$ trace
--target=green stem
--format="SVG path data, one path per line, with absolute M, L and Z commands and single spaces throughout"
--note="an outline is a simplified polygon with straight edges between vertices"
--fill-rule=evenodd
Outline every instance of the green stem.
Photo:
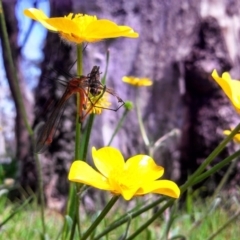
M 75 160 L 81 160 L 80 141 L 81 135 L 81 123 L 79 121 L 79 117 L 80 111 L 79 113 L 80 103 L 80 97 L 81 97 L 78 92 L 76 95 L 77 97 L 77 110 L 76 119 L 75 123 L 76 121 L 75 134 Z
M 239 132 L 240 128 L 240 124 L 238 124 L 236 128 L 232 131 L 230 135 L 221 142 L 213 151 L 205 160 L 199 167 L 190 177 L 185 184 L 181 186 L 181 193 L 185 192 L 188 187 L 191 186 L 197 176 L 199 176 L 205 169 L 214 159 L 224 148 L 228 143 L 228 142 L 232 140 L 235 134 Z
M 176 128 L 172 129 L 172 130 L 161 137 L 151 146 L 149 146 L 149 152 L 150 154 L 148 155 L 153 156 L 155 151 L 163 145 L 163 141 L 164 142 L 169 138 L 173 136 L 178 136 L 180 134 L 180 130 Z
M 221 180 L 216 189 L 214 192 L 213 196 L 210 198 L 213 200 L 217 197 L 219 193 L 227 181 L 234 168 L 235 167 L 237 162 L 235 158 L 235 160 L 230 159 L 230 160 L 227 161 L 232 161 L 222 179 Z M 237 157 L 240 152 L 237 152 L 239 153 L 235 156 Z
M 129 111 L 126 107 L 122 116 L 118 122 L 118 123 L 112 135 L 111 139 L 110 139 L 108 144 L 106 145 L 109 146 L 110 146 L 114 138 L 118 132 L 121 128 Z
M 5 49 L 6 53 L 6 63 L 10 70 L 9 70 L 12 74 L 13 80 L 12 84 L 16 95 L 16 101 L 23 119 L 25 125 L 29 135 L 31 136 L 33 135 L 33 131 L 28 121 L 26 110 L 24 106 L 22 95 L 20 90 L 19 83 L 16 70 L 14 64 L 11 51 L 9 40 L 4 14 L 2 5 L 2 1 L 0 0 L 0 19 L 2 38 L 2 48 Z
M 81 159 L 85 160 L 87 156 L 87 154 L 89 143 L 91 132 L 95 117 L 95 114 L 91 114 L 88 119 L 87 128 L 85 133 L 84 134 L 83 139 L 84 139 L 83 143 L 83 147 Z
M 71 183 L 70 186 L 67 212 L 73 221 L 70 237 L 69 239 L 72 240 L 74 237 L 76 226 L 78 227 L 79 237 L 80 235 L 81 229 L 80 231 L 79 217 L 75 214 L 78 214 L 79 204 L 79 202 L 77 196 L 77 184 L 75 183 Z M 79 120 L 79 117 L 81 113 L 80 110 L 80 105 L 81 97 L 78 93 L 77 96 L 77 106 L 76 121 L 76 125 L 75 146 L 75 160 L 80 160 L 81 158 L 80 146 L 81 132 L 81 124 Z M 77 46 L 77 74 L 79 78 L 82 74 L 82 45 L 80 44 L 78 45 Z M 65 235 L 65 240 L 69 232 L 66 229 L 67 228 L 67 224 L 65 224 L 65 230 L 64 229 Z
M 81 239 L 82 240 L 88 239 L 87 238 L 96 228 L 106 215 L 111 209 L 114 204 L 115 204 L 119 197 L 120 196 L 113 196 L 112 198 L 105 207 L 100 214 L 91 225 L 88 230 L 84 233 Z
M 80 140 L 81 126 L 81 122 L 79 121 L 80 111 L 80 102 L 82 95 L 81 97 L 78 93 L 77 95 L 77 106 L 76 123 L 76 127 L 75 144 L 75 160 L 79 160 L 81 159 L 80 146 Z M 82 45 L 78 45 L 77 48 L 77 74 L 79 78 L 83 73 L 82 68 Z
M 101 81 L 104 86 L 106 82 L 106 78 L 108 69 L 109 62 L 110 52 L 111 51 L 107 50 L 106 57 L 106 66 L 104 74 L 104 76 L 103 76 Z
M 38 155 L 39 154 L 35 154 L 36 166 L 38 180 L 38 184 L 40 199 L 40 207 L 41 219 L 43 235 L 44 237 L 46 233 L 45 214 L 44 215 L 45 202 L 44 198 L 43 183 L 42 174 L 40 161 Z
M 129 214 L 131 214 L 131 217 L 132 219 L 135 218 L 145 212 L 157 206 L 161 203 L 167 199 L 163 197 L 161 197 L 155 201 L 154 202 L 149 204 L 134 212 L 134 211 L 131 212 L 126 214 L 114 222 L 101 233 L 94 238 L 94 240 L 96 240 L 100 239 L 104 236 L 118 227 L 124 224 L 129 221 Z
M 136 109 L 138 122 L 142 136 L 144 142 L 147 147 L 151 146 L 150 145 L 150 144 L 146 131 L 144 126 L 142 117 L 139 104 L 139 98 L 138 89 L 136 89 Z
M 215 173 L 219 170 L 221 169 L 228 164 L 229 164 L 229 162 L 233 160 L 240 155 L 240 150 L 238 150 L 238 151 L 231 155 L 226 158 L 219 163 L 214 166 L 209 170 L 196 177 L 192 185 L 192 186 L 202 181 L 211 175 Z
M 162 207 L 147 221 L 139 228 L 135 231 L 134 232 L 131 236 L 126 239 L 127 240 L 131 240 L 133 239 L 138 235 L 144 230 L 158 218 L 168 207 L 172 206 L 172 205 L 174 202 L 174 200 L 170 199 L 172 200 L 170 200 Z

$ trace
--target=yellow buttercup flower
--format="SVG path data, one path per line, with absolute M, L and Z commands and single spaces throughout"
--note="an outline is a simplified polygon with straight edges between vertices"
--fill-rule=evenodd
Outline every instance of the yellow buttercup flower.
M 213 70 L 212 75 L 212 76 L 217 83 L 218 83 L 230 100 L 238 113 L 240 113 L 240 81 L 238 80 L 231 79 L 231 77 L 229 73 L 228 72 L 224 72 L 222 75 L 222 77 L 219 76 L 216 70 Z
M 235 134 L 235 136 L 233 138 L 234 142 L 238 143 L 239 145 L 240 143 L 240 133 L 239 133 Z M 227 136 L 230 135 L 233 129 L 232 127 L 231 130 L 225 130 L 224 129 L 223 134 Z
M 146 86 L 150 86 L 154 83 L 148 78 L 140 78 L 132 76 L 124 76 L 122 79 L 122 81 L 129 84 L 137 87 Z
M 163 167 L 157 165 L 152 158 L 146 155 L 137 155 L 132 157 L 125 162 L 123 157 L 120 151 L 112 147 L 106 147 L 96 150 L 93 146 L 92 151 L 93 161 L 98 171 L 94 170 L 90 165 L 83 161 L 78 160 L 73 163 L 70 169 L 69 176 L 68 175 L 70 181 L 86 184 L 100 189 L 109 191 L 117 195 L 122 195 L 125 200 L 130 200 L 132 197 L 149 193 L 161 194 L 175 198 L 179 198 L 180 194 L 180 189 L 175 183 L 169 180 L 157 180 L 163 175 L 164 171 Z
M 67 16 L 61 17 L 48 18 L 43 11 L 35 8 L 24 9 L 24 14 L 28 17 L 39 22 L 46 28 L 51 31 L 59 33 L 64 40 L 78 44 L 85 42 L 95 42 L 99 41 L 103 39 L 112 38 L 122 37 L 137 38 L 138 34 L 131 28 L 127 26 L 120 26 L 113 22 L 109 20 L 104 19 L 98 20 L 96 16 L 92 16 L 83 14 L 75 14 L 71 13 Z
M 101 114 L 103 109 L 108 109 L 111 104 L 112 103 L 108 101 L 109 95 L 106 91 L 103 95 L 103 96 L 100 95 L 94 96 L 90 94 L 89 99 L 87 103 L 86 112 L 90 113 L 89 114 L 93 113 L 94 114 Z

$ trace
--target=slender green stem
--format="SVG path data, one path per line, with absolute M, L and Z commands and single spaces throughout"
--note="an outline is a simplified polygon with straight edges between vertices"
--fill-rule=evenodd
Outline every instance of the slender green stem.
M 215 173 L 219 170 L 223 168 L 225 166 L 229 164 L 229 162 L 230 162 L 240 155 L 240 150 L 238 150 L 238 151 L 231 155 L 226 158 L 214 166 L 209 170 L 196 177 L 192 185 L 190 186 L 192 186 L 202 181 L 208 177 Z
M 2 48 L 5 49 L 6 53 L 6 58 L 7 64 L 9 67 L 12 74 L 13 80 L 13 87 L 16 94 L 16 98 L 17 104 L 20 110 L 20 112 L 23 118 L 23 120 L 29 135 L 33 135 L 33 131 L 28 121 L 26 110 L 24 106 L 22 95 L 20 90 L 19 83 L 17 75 L 17 72 L 15 68 L 13 60 L 10 46 L 9 39 L 7 31 L 5 19 L 2 5 L 2 1 L 0 0 L 0 20 L 2 37 L 1 42 L 2 40 Z
M 223 187 L 224 185 L 227 181 L 234 168 L 235 167 L 237 162 L 236 159 L 232 158 L 233 159 L 227 160 L 229 161 L 227 162 L 232 161 L 224 175 L 217 187 L 215 191 L 214 192 L 213 197 L 212 195 L 211 199 L 215 199 Z M 240 153 L 239 151 L 237 155 L 234 155 L 237 157 Z M 233 161 L 231 160 L 234 159 Z
M 176 136 L 180 134 L 180 130 L 176 128 L 172 129 L 172 130 L 161 137 L 151 146 L 149 146 L 149 155 L 152 156 L 153 156 L 155 151 L 163 145 L 163 141 L 164 142 L 169 138 L 173 136 Z
M 41 218 L 42 228 L 43 236 L 45 236 L 46 232 L 45 216 L 44 212 L 45 206 L 44 194 L 43 187 L 43 183 L 41 167 L 40 161 L 38 155 L 39 154 L 35 154 L 36 166 L 38 181 L 38 186 L 40 198 L 40 208 Z
M 79 207 L 79 202 L 77 196 L 77 184 L 75 183 L 71 183 L 70 186 L 68 204 L 68 214 L 71 218 L 73 221 L 70 237 L 69 239 L 72 240 L 74 237 L 76 226 L 78 227 L 79 237 L 81 232 L 80 227 L 79 220 L 79 216 L 77 216 Z M 79 117 L 81 113 L 80 106 L 81 97 L 78 93 L 77 96 L 77 104 L 76 125 L 75 146 L 75 160 L 80 160 L 81 158 L 80 146 L 81 132 L 81 124 L 79 120 Z M 77 48 L 77 75 L 80 76 L 82 75 L 82 45 L 78 45 Z M 67 232 L 67 226 L 65 223 L 65 238 L 66 240 Z
M 95 117 L 95 114 L 91 114 L 88 119 L 87 128 L 85 133 L 84 134 L 83 139 L 84 139 L 83 143 L 83 147 L 81 159 L 85 160 L 87 156 L 87 154 L 89 143 L 91 132 Z
M 129 111 L 126 107 L 122 116 L 118 122 L 118 123 L 111 137 L 111 139 L 110 139 L 108 144 L 106 145 L 109 146 L 110 146 L 114 138 L 118 132 L 121 128 Z
M 81 240 L 83 240 L 87 239 L 88 235 L 89 237 L 90 235 L 96 228 L 106 215 L 111 209 L 116 202 L 118 200 L 119 196 L 113 196 L 112 198 L 101 212 L 100 214 L 91 225 L 87 231 L 83 234 Z
M 106 66 L 104 74 L 104 76 L 103 76 L 101 81 L 104 86 L 106 82 L 106 78 L 108 70 L 109 60 L 110 55 L 110 51 L 108 50 L 106 54 Z
M 76 127 L 75 144 L 75 160 L 79 160 L 81 159 L 80 146 L 80 140 L 81 126 L 81 122 L 79 121 L 79 117 L 81 112 L 80 107 L 81 96 L 78 93 L 77 95 L 77 106 L 76 123 Z M 77 48 L 77 74 L 79 78 L 82 74 L 82 45 L 78 45 Z
M 164 197 L 160 197 L 160 198 L 153 202 L 141 208 L 136 211 L 131 211 L 130 213 L 126 213 L 125 216 L 123 216 L 114 222 L 109 225 L 105 230 L 94 238 L 94 240 L 96 240 L 100 239 L 108 233 L 112 231 L 118 227 L 124 224 L 129 221 L 129 214 L 131 214 L 131 217 L 132 219 L 137 217 L 143 213 L 157 206 L 161 203 L 167 199 Z
M 173 224 L 175 219 L 176 219 L 177 211 L 177 204 L 174 204 L 172 208 L 171 207 L 170 215 L 167 221 L 166 226 L 163 232 L 163 237 L 160 239 L 164 239 L 168 240 L 169 238 L 169 233 L 171 230 L 171 228 Z
M 136 109 L 138 122 L 142 136 L 144 142 L 147 147 L 151 146 L 150 145 L 150 141 L 149 140 L 144 126 L 142 117 L 140 108 L 139 103 L 139 98 L 138 89 L 136 89 Z
M 236 128 L 232 131 L 230 135 L 225 138 L 213 151 L 205 160 L 199 167 L 190 177 L 185 184 L 181 186 L 181 193 L 185 192 L 188 187 L 191 186 L 197 176 L 199 176 L 205 169 L 214 159 L 224 148 L 228 143 L 228 142 L 232 140 L 235 134 L 239 132 L 240 128 L 240 124 L 238 124 Z
M 81 130 L 81 123 L 79 121 L 79 117 L 80 111 L 79 113 L 80 103 L 80 97 L 81 97 L 78 92 L 76 95 L 77 97 L 77 110 L 76 119 L 75 136 L 75 160 L 81 160 L 80 146 Z
M 147 221 L 140 227 L 135 231 L 134 232 L 131 236 L 126 239 L 127 240 L 131 240 L 133 239 L 138 235 L 144 230 L 153 222 L 169 207 L 173 205 L 174 201 L 174 200 L 171 199 L 162 207 Z

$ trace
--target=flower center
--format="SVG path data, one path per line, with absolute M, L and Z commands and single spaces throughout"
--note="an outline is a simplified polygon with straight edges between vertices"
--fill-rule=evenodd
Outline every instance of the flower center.
M 109 183 L 112 187 L 113 188 L 115 193 L 119 193 L 120 194 L 125 191 L 131 191 L 135 192 L 138 190 L 139 186 L 139 180 L 134 175 L 129 172 L 125 170 L 120 169 L 113 169 L 110 174 L 109 179 Z

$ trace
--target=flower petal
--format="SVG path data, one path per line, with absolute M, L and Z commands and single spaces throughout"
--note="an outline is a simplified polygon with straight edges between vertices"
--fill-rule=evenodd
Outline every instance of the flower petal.
M 62 32 L 66 34 L 68 34 L 75 33 L 77 36 L 80 31 L 78 24 L 75 23 L 77 22 L 70 20 L 72 19 L 62 17 L 59 17 L 55 18 L 50 18 L 46 20 L 46 24 L 47 23 L 56 29 L 57 29 L 58 32 Z
M 239 144 L 240 142 L 240 133 L 237 133 L 233 138 L 234 141 Z M 229 130 L 225 130 L 224 129 L 223 134 L 227 136 L 231 134 L 231 131 Z
M 87 37 L 86 41 L 94 41 L 103 39 L 107 38 L 126 37 L 136 38 L 138 37 L 138 33 L 134 32 L 133 29 L 127 26 L 119 26 L 113 22 L 109 20 L 103 19 L 92 22 L 88 25 L 85 33 Z
M 132 76 L 124 76 L 122 79 L 123 82 L 127 83 L 136 87 L 147 86 L 151 86 L 153 84 L 152 80 L 151 80 L 148 78 L 140 78 Z
M 217 83 L 218 83 L 230 100 L 236 109 L 239 114 L 240 112 L 240 81 L 234 80 L 232 80 L 230 75 L 228 74 L 230 73 L 224 72 L 220 78 L 216 70 L 215 69 L 212 73 L 212 76 Z
M 124 163 L 125 165 L 124 159 L 120 151 L 112 147 L 105 147 L 98 150 L 94 147 L 92 149 L 92 154 L 94 163 L 97 169 L 107 178 L 108 178 L 113 169 L 117 169 L 121 172 L 124 168 Z
M 127 160 L 125 166 L 126 171 L 127 171 L 136 177 L 140 183 L 141 182 L 143 181 L 146 182 L 153 181 L 159 178 L 163 175 L 164 171 L 164 168 L 160 166 L 156 165 L 156 164 L 153 159 L 149 156 L 145 155 L 136 155 Z
M 86 162 L 82 161 L 74 161 L 72 164 L 70 169 L 68 178 L 70 181 L 82 183 L 88 185 L 104 190 L 112 190 L 109 184 L 108 185 L 108 181 L 106 178 L 96 171 L 89 165 Z
M 125 200 L 129 201 L 130 200 L 136 195 L 136 190 L 134 191 L 131 189 L 125 189 L 125 190 L 121 192 L 121 194 Z
M 176 183 L 172 182 L 174 181 L 166 180 L 157 180 L 159 181 L 154 181 L 154 182 L 143 185 L 141 189 L 140 188 L 136 194 L 137 195 L 141 195 L 149 193 L 155 193 L 164 195 L 175 198 L 179 198 L 180 194 L 180 190 Z
M 46 21 L 48 18 L 43 11 L 35 8 L 24 9 L 24 14 L 28 17 L 41 23 L 43 26 L 52 31 L 57 31 L 57 29 L 47 23 L 46 22 Z

